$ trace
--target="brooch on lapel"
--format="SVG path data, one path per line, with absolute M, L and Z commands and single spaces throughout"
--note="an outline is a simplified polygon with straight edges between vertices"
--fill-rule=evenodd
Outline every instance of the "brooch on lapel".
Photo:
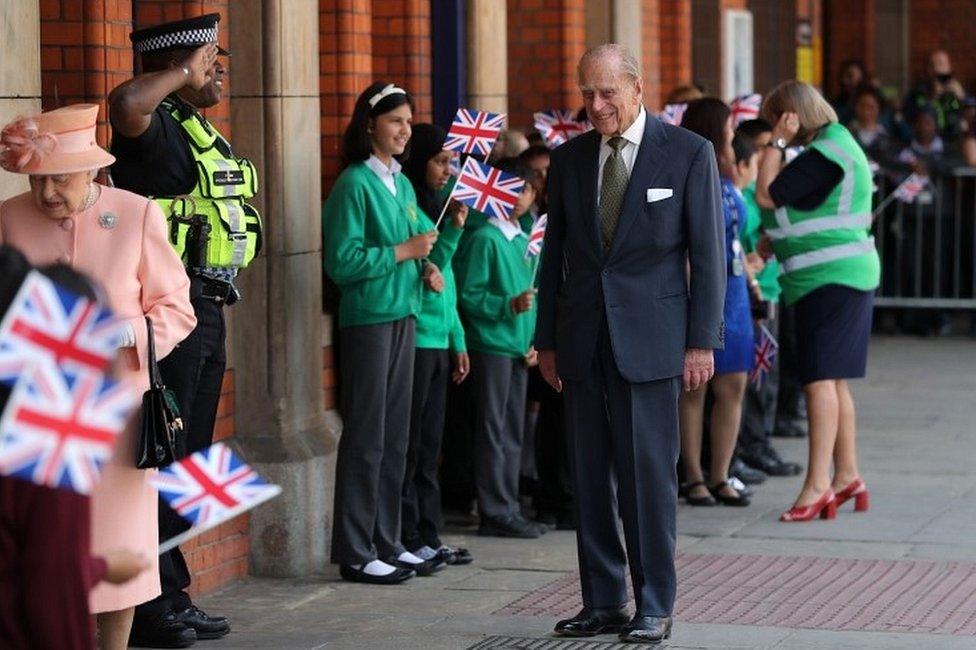
M 99 217 L 98 222 L 101 227 L 105 229 L 112 229 L 116 226 L 117 222 L 117 217 L 114 213 L 110 212 L 104 212 Z

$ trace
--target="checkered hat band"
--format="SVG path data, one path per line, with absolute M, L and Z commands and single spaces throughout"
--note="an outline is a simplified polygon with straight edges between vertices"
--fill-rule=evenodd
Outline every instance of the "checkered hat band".
M 181 47 L 196 46 L 217 41 L 217 27 L 212 28 L 185 30 L 151 37 L 136 43 L 135 48 L 137 52 L 142 53 Z

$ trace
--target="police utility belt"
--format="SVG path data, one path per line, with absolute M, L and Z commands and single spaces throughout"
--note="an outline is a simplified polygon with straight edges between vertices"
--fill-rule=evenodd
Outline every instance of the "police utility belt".
M 252 261 L 262 247 L 262 223 L 257 209 L 245 202 L 258 191 L 257 171 L 248 159 L 235 157 L 228 143 L 205 118 L 195 111 L 179 107 L 170 99 L 161 104 L 181 126 L 187 137 L 198 175 L 196 185 L 189 194 L 176 197 L 153 197 L 161 207 L 168 220 L 170 241 L 188 268 L 243 269 Z

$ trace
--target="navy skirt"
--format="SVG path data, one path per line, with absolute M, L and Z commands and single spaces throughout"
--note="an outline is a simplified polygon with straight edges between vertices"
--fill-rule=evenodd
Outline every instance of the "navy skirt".
M 796 334 L 799 374 L 802 385 L 822 380 L 862 378 L 866 373 L 867 354 L 872 322 L 873 291 L 863 291 L 836 284 L 829 284 L 815 290 L 799 299 L 795 305 Z

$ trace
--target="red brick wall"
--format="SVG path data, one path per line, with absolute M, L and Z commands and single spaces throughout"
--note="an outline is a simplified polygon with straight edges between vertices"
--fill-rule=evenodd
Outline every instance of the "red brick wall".
M 677 2 L 670 0 L 659 0 L 659 34 L 661 103 L 676 86 L 689 84 L 692 80 L 692 15 L 690 2 Z M 645 48 L 648 43 L 645 38 Z
M 644 84 L 644 103 L 651 111 L 657 111 L 661 106 L 661 78 L 662 74 L 661 53 L 663 46 L 661 42 L 661 5 L 670 3 L 657 0 L 643 0 L 641 9 L 642 47 L 642 72 Z
M 431 85 L 431 0 L 386 0 L 382 2 L 374 2 L 372 9 L 372 70 L 376 80 L 383 79 L 401 86 L 410 93 L 416 104 L 415 122 L 430 122 L 432 106 Z
M 514 129 L 529 130 L 532 125 L 532 112 L 548 109 L 575 109 L 582 106 L 576 82 L 576 64 L 585 50 L 585 0 L 508 0 L 507 9 L 509 124 Z
M 825 63 L 826 71 L 825 85 L 830 96 L 836 94 L 839 89 L 840 68 L 844 61 L 852 59 L 862 61 L 869 71 L 874 68 L 875 33 L 873 17 L 874 13 L 874 0 L 828 0 L 828 23 L 827 28 L 830 40 Z
M 954 72 L 971 95 L 976 89 L 976 41 L 973 37 L 973 27 L 976 23 L 976 4 L 970 0 L 913 0 L 909 3 L 910 11 L 909 22 L 910 28 L 909 41 L 910 45 L 909 60 L 913 84 L 925 74 L 928 54 L 935 49 L 945 49 L 951 55 Z

